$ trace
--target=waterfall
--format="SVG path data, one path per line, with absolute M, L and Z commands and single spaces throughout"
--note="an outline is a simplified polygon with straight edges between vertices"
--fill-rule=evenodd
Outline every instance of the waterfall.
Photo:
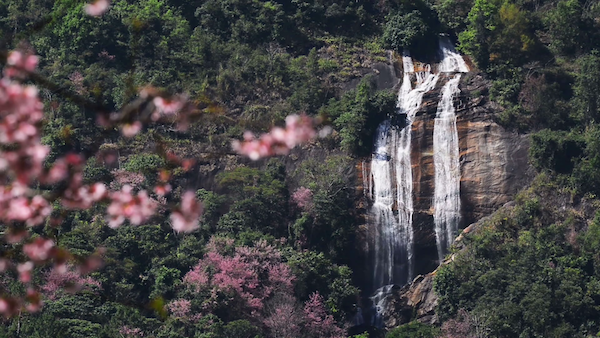
M 453 104 L 453 97 L 459 92 L 458 85 L 461 77 L 458 73 L 446 83 L 442 89 L 442 96 L 438 106 L 434 124 L 433 143 L 433 154 L 435 173 L 434 208 L 434 225 L 436 237 L 438 257 L 441 261 L 457 234 L 460 220 L 460 170 L 458 137 L 455 110 Z
M 373 284 L 379 286 L 393 283 L 396 242 L 397 238 L 396 229 L 397 228 L 392 208 L 394 204 L 392 178 L 392 173 L 390 169 L 391 151 L 392 146 L 389 141 L 394 139 L 395 134 L 393 130 L 390 136 L 391 126 L 390 120 L 386 120 L 379 125 L 376 136 L 375 145 L 375 150 L 372 157 L 371 166 L 371 172 L 372 182 L 369 186 L 372 194 L 373 201 L 373 205 L 371 209 L 373 220 L 376 225 L 374 258 L 373 277 Z
M 435 88 L 441 73 L 455 73 L 468 72 L 468 67 L 447 38 L 441 37 L 439 43 L 442 60 L 438 66 L 439 73 L 433 73 L 430 66 L 414 65 L 409 52 L 405 51 L 402 56 L 403 68 L 403 79 L 398 93 L 397 106 L 397 113 L 404 116 L 406 122 L 403 126 L 395 125 L 393 119 L 382 122 L 378 127 L 375 137 L 369 175 L 363 162 L 363 184 L 366 193 L 372 200 L 372 205 L 369 211 L 370 219 L 375 229 L 372 233 L 374 246 L 371 251 L 373 260 L 372 273 L 370 323 L 375 326 L 382 327 L 382 314 L 394 285 L 403 285 L 411 282 L 414 273 L 413 196 L 413 177 L 411 156 L 412 136 L 412 124 L 421 105 L 424 95 Z M 460 175 L 458 141 L 455 111 L 453 105 L 453 97 L 459 90 L 460 73 L 452 77 L 443 87 L 434 125 L 434 165 L 435 169 L 434 218 L 438 257 L 442 256 L 452 242 L 457 231 L 460 218 Z M 411 77 L 415 80 L 414 89 Z
M 438 255 L 440 262 L 457 235 L 460 218 L 460 169 L 458 136 L 455 111 L 453 104 L 454 96 L 460 91 L 458 87 L 462 74 L 456 74 L 443 86 L 441 98 L 438 104 L 436 116 L 434 123 L 433 146 L 435 177 L 435 184 L 433 204 L 434 210 L 434 225 Z M 461 55 L 456 52 L 450 40 L 442 36 L 439 40 L 439 48 L 442 59 L 439 65 L 440 72 L 451 73 L 463 73 L 468 72 L 468 68 Z
M 416 86 L 413 90 L 409 72 L 404 73 L 402 84 L 398 93 L 398 114 L 406 114 L 406 126 L 400 131 L 397 126 L 392 126 L 391 121 L 387 120 L 380 124 L 376 134 L 373 155 L 371 161 L 371 181 L 367 184 L 373 203 L 370 212 L 375 228 L 373 258 L 373 290 L 386 285 L 407 283 L 413 278 L 413 244 L 412 221 L 413 206 L 412 195 L 412 168 L 410 156 L 412 122 L 419 107 L 424 94 L 434 88 L 439 75 L 431 73 L 430 67 L 426 67 L 426 71 L 416 73 Z M 414 69 L 410 56 L 406 53 L 403 57 L 404 69 L 410 71 Z
M 428 66 L 426 71 L 417 73 L 417 87 L 404 95 L 398 100 L 400 111 L 406 114 L 406 127 L 400 131 L 400 138 L 397 148 L 397 154 L 395 164 L 397 195 L 398 220 L 400 235 L 399 239 L 407 265 L 406 273 L 401 280 L 395 281 L 399 284 L 404 284 L 410 282 L 413 277 L 414 266 L 413 257 L 413 230 L 412 226 L 413 222 L 413 183 L 411 154 L 412 132 L 412 123 L 419 108 L 424 94 L 434 88 L 440 75 L 430 73 Z
M 439 72 L 458 72 L 465 73 L 469 71 L 469 69 L 461 55 L 457 53 L 451 41 L 445 36 L 441 36 L 439 40 L 439 44 L 440 54 L 442 60 L 439 65 Z
M 404 74 L 413 73 L 414 73 L 414 66 L 412 61 L 412 57 L 410 56 L 410 52 L 407 50 L 405 50 L 404 49 L 402 58 L 403 62 L 403 70 Z
M 370 214 L 375 227 L 373 257 L 373 268 L 372 285 L 374 292 L 371 298 L 372 308 L 371 325 L 381 326 L 381 314 L 393 285 L 404 285 L 412 280 L 414 267 L 413 256 L 413 231 L 412 226 L 413 204 L 413 185 L 411 155 L 412 123 L 419 108 L 424 94 L 434 88 L 440 75 L 431 73 L 431 69 L 428 65 L 424 71 L 415 73 L 417 85 L 412 89 L 411 73 L 415 70 L 410 57 L 407 52 L 403 57 L 404 75 L 397 102 L 398 113 L 406 116 L 405 126 L 400 130 L 388 120 L 381 123 L 378 127 L 374 142 L 374 151 L 372 156 L 370 182 L 366 184 L 373 203 Z
M 431 73 L 429 66 L 425 71 L 416 73 L 416 87 L 412 89 L 410 73 L 404 72 L 403 82 L 399 91 L 397 104 L 398 114 L 406 115 L 406 126 L 401 130 L 392 125 L 390 120 L 383 121 L 378 127 L 374 144 L 374 151 L 372 156 L 370 182 L 366 185 L 373 201 L 370 214 L 375 227 L 373 257 L 373 268 L 372 285 L 374 289 L 393 284 L 398 284 L 402 285 L 407 283 L 413 278 L 413 242 L 412 219 L 413 208 L 412 193 L 412 168 L 410 155 L 412 122 L 419 107 L 424 94 L 433 89 L 439 76 Z M 404 59 L 404 69 L 413 71 L 412 60 L 405 54 Z

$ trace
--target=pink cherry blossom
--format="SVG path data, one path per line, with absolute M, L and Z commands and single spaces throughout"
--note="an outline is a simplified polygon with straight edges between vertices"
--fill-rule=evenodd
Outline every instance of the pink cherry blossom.
M 128 338 L 135 338 L 142 337 L 144 336 L 144 332 L 139 328 L 133 328 L 128 326 L 124 326 L 120 328 L 119 333 L 125 337 Z
M 42 182 L 48 184 L 53 184 L 65 180 L 68 176 L 68 164 L 65 158 L 61 158 L 56 160 L 53 165 L 45 176 L 41 178 Z
M 44 168 L 50 148 L 41 143 L 41 127 L 44 116 L 43 105 L 38 96 L 37 87 L 21 85 L 20 81 L 35 70 L 39 60 L 37 56 L 17 51 L 9 54 L 7 58 L 7 65 L 0 80 L 0 160 L 0 175 L 4 183 L 0 187 L 0 221 L 5 227 L 5 241 L 11 244 L 19 243 L 29 237 L 29 231 L 21 225 L 31 227 L 43 224 L 51 214 L 52 206 L 45 196 L 37 192 L 41 185 L 54 184 L 70 178 L 65 184 L 66 188 L 62 187 L 48 194 L 49 198 L 58 198 L 65 207 L 86 209 L 105 198 L 107 189 L 102 182 L 84 186 L 82 173 L 84 160 L 81 155 L 69 154 L 55 161 L 48 170 Z M 17 272 L 19 281 L 28 285 L 25 297 L 15 297 L 5 296 L 0 299 L 0 313 L 8 317 L 24 310 L 31 312 L 38 311 L 42 305 L 40 293 L 32 286 L 32 273 L 36 265 L 44 265 L 53 261 L 57 271 L 66 272 L 67 261 L 74 258 L 63 249 L 57 248 L 52 240 L 40 237 L 22 246 L 24 255 L 31 260 L 24 262 L 11 264 L 7 259 L 0 259 L 0 271 L 11 269 Z M 100 265 L 100 258 L 98 254 L 94 254 L 75 268 L 81 273 L 88 272 Z
M 110 1 L 108 0 L 96 0 L 95 2 L 88 4 L 85 5 L 84 10 L 88 15 L 93 16 L 100 16 L 104 14 L 110 7 Z
M 176 299 L 178 300 L 171 301 L 167 306 L 167 307 L 172 314 L 174 316 L 180 318 L 186 318 L 190 314 L 191 308 L 191 303 L 189 300 L 183 299 Z
M 248 156 L 252 160 L 256 160 L 266 157 L 276 155 L 287 155 L 292 148 L 301 143 L 307 142 L 314 138 L 317 134 L 313 126 L 313 120 L 305 115 L 291 115 L 286 118 L 286 128 L 274 127 L 269 133 L 261 135 L 257 140 L 251 132 L 244 132 L 244 141 L 242 142 L 236 140 L 232 142 L 232 146 L 235 151 L 242 155 Z
M 83 277 L 79 271 L 71 265 L 64 264 L 59 267 L 56 267 L 45 274 L 45 279 L 46 283 L 41 287 L 43 294 L 50 299 L 55 299 L 60 293 L 63 290 L 70 292 L 75 292 L 85 288 L 89 289 L 93 286 L 101 289 L 101 284 L 97 281 L 90 277 Z
M 159 185 L 154 188 L 154 192 L 158 195 L 160 196 L 164 196 L 169 193 L 172 189 L 170 184 L 166 184 L 162 185 Z
M 177 210 L 172 212 L 171 217 L 171 227 L 177 232 L 191 232 L 195 230 L 199 227 L 199 219 L 203 211 L 203 204 L 196 198 L 195 193 L 191 191 L 188 191 L 183 194 L 180 208 Z
M 94 203 L 104 199 L 107 194 L 106 186 L 102 183 L 97 182 L 92 185 L 82 185 L 83 179 L 83 174 L 79 172 L 72 175 L 70 185 L 64 192 L 61 200 L 64 207 L 71 209 L 89 209 Z
M 312 294 L 309 298 L 304 307 L 304 313 L 306 318 L 305 327 L 306 332 L 309 337 L 319 338 L 323 337 L 340 338 L 345 337 L 344 332 L 341 328 L 336 325 L 336 322 L 332 315 L 327 314 L 322 296 L 318 292 Z
M 124 185 L 128 185 L 135 189 L 143 186 L 146 181 L 146 177 L 142 174 L 137 172 L 132 172 L 122 169 L 112 170 L 111 174 L 113 175 L 114 179 L 110 184 L 110 190 L 120 190 Z
M 37 312 L 42 308 L 43 302 L 40 293 L 36 290 L 31 287 L 27 289 L 26 298 L 28 302 L 26 305 L 26 310 L 32 313 Z
M 213 237 L 206 247 L 208 251 L 195 267 L 184 277 L 183 282 L 192 292 L 207 292 L 211 295 L 209 300 L 204 305 L 208 311 L 220 302 L 241 301 L 244 308 L 248 315 L 254 315 L 263 310 L 266 302 L 276 294 L 292 294 L 294 277 L 290 268 L 283 262 L 280 251 L 263 241 L 256 242 L 253 247 L 243 247 L 231 248 L 232 243 L 231 239 L 222 239 Z
M 31 280 L 31 276 L 33 269 L 34 265 L 32 261 L 28 261 L 24 263 L 22 263 L 17 265 L 17 270 L 19 274 L 19 280 L 24 283 L 29 283 Z
M 52 250 L 54 247 L 54 242 L 49 239 L 45 239 L 40 237 L 35 239 L 32 243 L 26 244 L 23 247 L 23 252 L 33 261 L 44 261 L 50 258 Z
M 140 132 L 142 128 L 142 125 L 140 121 L 135 121 L 131 123 L 123 125 L 121 131 L 122 135 L 129 138 L 134 136 Z
M 313 200 L 312 202 L 313 195 L 311 190 L 305 187 L 299 187 L 292 195 L 292 201 L 301 209 L 305 211 L 309 211 L 312 209 L 313 205 Z
M 0 313 L 3 314 L 6 318 L 11 317 L 17 313 L 20 312 L 22 305 L 22 300 L 14 297 L 3 297 L 1 298 L 0 299 Z
M 19 51 L 11 51 L 8 56 L 6 61 L 8 66 L 4 70 L 4 75 L 9 78 L 18 77 L 22 77 L 25 75 L 24 72 L 31 72 L 35 71 L 39 61 L 39 57 L 35 55 L 31 55 L 23 53 Z
M 150 198 L 145 190 L 141 190 L 135 197 L 132 193 L 133 189 L 130 185 L 124 185 L 120 191 L 112 192 L 109 197 L 112 201 L 107 210 L 109 225 L 112 228 L 118 228 L 127 218 L 132 225 L 139 225 L 145 222 L 153 216 L 157 208 L 158 203 Z
M 0 258 L 0 272 L 3 272 L 7 270 L 10 266 L 11 265 L 9 260 L 4 258 Z
M 161 114 L 168 115 L 174 114 L 178 112 L 183 108 L 187 101 L 187 97 L 174 97 L 168 100 L 160 96 L 158 96 L 153 99 L 154 106 L 155 105 L 158 115 L 153 115 L 153 120 L 157 121 Z

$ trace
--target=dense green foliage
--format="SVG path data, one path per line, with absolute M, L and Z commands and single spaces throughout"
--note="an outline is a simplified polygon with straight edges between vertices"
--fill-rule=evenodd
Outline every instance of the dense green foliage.
M 422 18 L 419 11 L 414 10 L 414 11 L 404 14 L 396 14 L 390 17 L 386 25 L 383 36 L 384 42 L 390 47 L 395 50 L 400 51 L 404 48 L 413 49 L 421 41 L 428 37 L 428 27 Z
M 576 214 L 565 215 L 552 209 L 556 198 L 548 198 L 547 194 L 555 194 L 551 189 L 539 188 L 540 194 L 530 190 L 517 199 L 517 206 L 496 215 L 482 226 L 476 234 L 465 238 L 465 249 L 456 255 L 454 263 L 442 267 L 435 279 L 435 288 L 440 296 L 439 313 L 443 320 L 455 315 L 461 309 L 471 312 L 492 336 L 513 337 L 583 337 L 596 334 L 600 329 L 597 303 L 600 298 L 597 239 L 600 218 L 596 217 L 587 229 L 581 229 L 581 221 Z
M 375 85 L 370 78 L 364 78 L 356 89 L 346 92 L 340 100 L 332 99 L 323 111 L 333 120 L 334 125 L 339 131 L 341 139 L 340 145 L 342 149 L 351 153 L 366 155 L 371 151 L 372 142 L 377 126 L 385 119 L 393 115 L 396 105 L 396 95 L 390 91 L 376 91 Z
M 433 338 L 437 337 L 439 333 L 437 329 L 431 326 L 417 322 L 411 322 L 411 323 L 400 326 L 389 331 L 385 336 L 387 338 Z

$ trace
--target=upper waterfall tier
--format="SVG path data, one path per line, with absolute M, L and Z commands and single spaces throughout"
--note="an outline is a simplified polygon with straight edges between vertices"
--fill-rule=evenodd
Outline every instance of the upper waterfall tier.
M 439 51 L 441 55 L 441 61 L 439 65 L 439 71 L 444 73 L 457 72 L 465 73 L 469 71 L 469 69 L 461 55 L 457 53 L 452 43 L 449 38 L 444 36 L 440 36 L 439 41 Z
M 404 74 L 410 73 L 414 73 L 415 69 L 414 70 L 414 65 L 409 51 L 405 49 L 403 52 L 402 61 L 403 59 L 403 70 Z

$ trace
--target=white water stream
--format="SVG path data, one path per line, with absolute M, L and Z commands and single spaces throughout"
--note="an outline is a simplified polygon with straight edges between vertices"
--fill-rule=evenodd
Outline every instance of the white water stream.
M 460 220 L 460 172 L 458 135 L 456 121 L 455 109 L 453 103 L 453 98 L 459 92 L 458 85 L 461 77 L 458 73 L 446 83 L 442 89 L 442 96 L 438 106 L 434 124 L 433 143 L 433 155 L 435 171 L 434 210 L 434 225 L 438 255 L 438 259 L 441 261 L 457 234 Z
M 440 73 L 432 73 L 430 65 L 418 68 L 425 71 L 415 72 L 415 67 L 408 51 L 403 54 L 403 80 L 398 93 L 397 112 L 406 116 L 406 124 L 401 128 L 393 125 L 389 119 L 379 125 L 374 143 L 374 150 L 371 161 L 370 176 L 363 170 L 365 191 L 374 201 L 369 213 L 375 229 L 374 235 L 372 288 L 373 292 L 371 299 L 375 314 L 371 319 L 371 325 L 381 326 L 381 315 L 393 284 L 402 285 L 411 282 L 414 274 L 413 201 L 413 181 L 411 156 L 412 136 L 412 124 L 421 105 L 424 95 L 435 88 L 441 73 L 468 72 L 468 67 L 447 38 L 440 38 L 440 53 L 442 60 L 438 66 Z M 460 172 L 458 160 L 458 139 L 453 99 L 458 90 L 460 75 L 455 75 L 444 85 L 435 121 L 434 135 L 435 190 L 434 205 L 435 213 L 434 217 L 435 229 L 439 258 L 445 252 L 454 238 L 460 218 Z M 412 75 L 416 80 L 414 89 L 411 80 Z

